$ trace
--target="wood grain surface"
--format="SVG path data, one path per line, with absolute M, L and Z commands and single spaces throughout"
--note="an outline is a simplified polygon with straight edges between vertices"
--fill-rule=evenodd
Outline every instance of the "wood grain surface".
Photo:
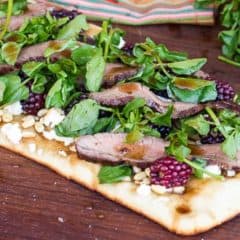
M 137 214 L 106 199 L 101 196 L 59 176 L 46 168 L 36 164 L 25 158 L 4 149 L 0 148 L 0 240 L 8 239 L 23 239 L 60 240 L 67 239 L 102 240 L 131 240 L 135 239 L 158 240 L 178 240 L 182 239 L 191 240 L 235 240 L 240 239 L 240 218 L 238 217 L 227 223 L 206 233 L 191 237 L 185 237 L 177 236 L 164 229 L 160 226 Z M 143 41 L 148 36 L 158 42 L 165 43 L 172 50 L 179 50 L 188 52 L 191 57 L 199 57 L 204 56 L 208 58 L 208 63 L 204 69 L 216 79 L 226 80 L 232 83 L 236 90 L 240 90 L 240 70 L 233 67 L 217 61 L 217 57 L 220 52 L 220 44 L 217 39 L 218 27 L 206 27 L 167 25 L 158 26 L 131 27 L 127 26 L 121 26 L 128 32 L 127 39 L 131 42 Z

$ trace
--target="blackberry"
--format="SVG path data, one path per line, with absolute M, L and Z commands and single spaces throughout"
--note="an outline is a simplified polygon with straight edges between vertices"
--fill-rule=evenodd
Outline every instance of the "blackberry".
M 38 111 L 43 108 L 44 108 L 45 100 L 45 94 L 40 94 L 34 93 L 32 92 L 30 86 L 29 89 L 29 96 L 27 100 L 25 100 L 21 101 L 22 107 L 24 112 L 28 114 L 35 115 L 37 115 Z
M 216 83 L 216 87 L 218 95 L 217 96 L 217 100 L 225 100 L 229 101 L 230 100 L 232 101 L 235 94 L 235 93 L 232 87 L 229 83 L 217 80 L 215 81 Z
M 168 95 L 167 90 L 152 90 L 157 96 L 169 99 L 169 96 Z
M 110 117 L 112 114 L 112 112 L 101 110 L 99 112 L 99 118 Z
M 133 53 L 134 44 L 132 43 L 130 43 L 126 42 L 122 49 L 123 51 L 129 55 L 132 55 Z
M 201 141 L 202 144 L 211 144 L 222 143 L 225 139 L 223 135 L 219 132 L 217 134 L 213 134 L 211 133 L 206 136 L 202 137 L 200 141 Z
M 213 79 L 210 75 L 208 75 L 204 78 L 207 80 L 215 81 L 216 85 L 217 95 L 217 100 L 221 100 L 230 101 L 228 100 L 232 101 L 234 97 L 235 93 L 233 87 L 228 83 L 224 81 L 218 80 Z
M 156 160 L 150 167 L 150 176 L 151 184 L 164 186 L 167 188 L 169 188 L 186 185 L 187 181 L 189 180 L 192 173 L 192 169 L 188 164 L 177 161 L 174 157 L 167 156 Z
M 59 18 L 68 17 L 70 21 L 71 20 L 74 19 L 74 18 L 80 14 L 81 13 L 76 10 L 69 10 L 65 9 L 61 9 L 59 10 L 54 10 L 51 12 L 51 16 L 52 16 L 58 19 Z
M 161 127 L 154 125 L 151 127 L 156 130 L 160 133 L 162 138 L 166 138 L 169 134 L 171 130 L 171 128 L 167 126 L 159 126 Z

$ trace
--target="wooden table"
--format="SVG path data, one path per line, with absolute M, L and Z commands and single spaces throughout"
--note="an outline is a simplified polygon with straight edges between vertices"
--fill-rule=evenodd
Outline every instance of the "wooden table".
M 104 198 L 98 194 L 90 191 L 59 176 L 55 173 L 23 157 L 19 156 L 1 148 L 0 151 L 0 239 L 22 239 L 61 240 L 65 239 L 102 240 L 129 240 L 133 239 L 156 240 L 165 240 L 169 239 L 174 240 L 184 239 L 191 240 L 235 240 L 240 239 L 240 221 L 239 217 L 215 229 L 203 234 L 193 237 L 188 237 L 184 238 L 171 233 L 154 223 L 139 215 Z M 129 32 L 128 39 L 133 42 L 138 41 L 143 41 L 146 36 L 150 36 L 153 40 L 166 44 L 172 50 L 182 50 L 188 52 L 191 57 L 199 57 L 204 56 L 209 59 L 205 70 L 217 79 L 227 80 L 233 84 L 235 88 L 240 89 L 240 70 L 220 62 L 216 59 L 219 53 L 220 44 L 217 39 L 217 34 L 220 28 L 188 26 L 165 25 L 163 26 L 126 27 L 122 27 Z

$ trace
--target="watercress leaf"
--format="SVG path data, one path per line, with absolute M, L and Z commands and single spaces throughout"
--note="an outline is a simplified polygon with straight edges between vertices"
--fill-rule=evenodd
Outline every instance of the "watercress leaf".
M 15 42 L 7 42 L 2 45 L 1 52 L 1 56 L 4 61 L 8 64 L 13 65 L 16 63 L 18 56 L 21 50 L 21 45 Z
M 71 95 L 71 93 L 74 88 L 74 86 L 72 82 L 62 78 L 61 78 L 57 80 L 50 89 L 47 95 L 45 102 L 45 107 L 48 108 L 54 107 L 59 108 L 64 107 L 67 102 L 68 99 Z
M 79 65 L 84 65 L 92 59 L 95 54 L 99 51 L 99 49 L 91 45 L 85 44 L 76 49 L 72 52 L 71 57 L 74 62 Z
M 149 120 L 152 123 L 159 126 L 167 126 L 171 127 L 172 123 L 171 118 L 173 111 L 173 106 L 171 106 L 173 105 L 169 106 L 166 112 L 161 114 L 162 113 L 154 112 L 151 114 L 147 116 L 146 116 Z
M 23 43 L 26 41 L 26 36 L 23 34 L 19 32 L 15 31 L 14 32 L 10 32 L 5 35 L 3 39 L 5 43 L 6 42 L 10 42 Z
M 189 118 L 188 119 L 184 121 L 184 124 L 188 126 L 190 128 L 192 128 L 199 133 L 199 134 L 204 136 L 208 134 L 210 130 L 210 124 L 207 122 L 203 116 L 204 115 L 197 115 L 197 116 Z
M 98 119 L 93 129 L 93 133 L 96 134 L 94 133 L 106 132 L 110 132 L 114 127 L 116 123 L 116 119 L 112 116 L 110 117 L 106 117 Z
M 4 82 L 0 82 L 0 102 L 3 100 L 4 94 L 6 87 L 5 83 Z
M 180 161 L 182 161 L 189 156 L 191 152 L 190 148 L 187 147 L 183 145 L 168 145 L 170 146 L 166 147 L 166 151 L 169 155 L 173 155 L 174 156 Z
M 91 134 L 93 131 L 94 126 L 96 125 L 99 113 L 99 106 L 95 101 L 90 99 L 87 99 L 82 101 L 75 105 L 69 113 L 62 122 L 55 127 L 56 132 L 58 136 L 75 137 L 85 134 Z
M 235 139 L 233 134 L 232 134 L 226 138 L 225 141 L 221 144 L 221 148 L 224 153 L 231 159 L 232 159 L 236 158 L 237 150 L 238 150 Z
M 146 103 L 145 99 L 141 98 L 136 98 L 126 104 L 122 111 L 123 114 L 127 117 L 129 116 L 130 112 L 131 112 L 144 106 Z
M 5 88 L 1 103 L 0 104 L 1 105 L 10 104 L 18 101 L 27 99 L 29 94 L 29 92 L 28 88 L 21 83 L 21 78 L 14 74 L 8 74 L 0 77 L 0 82 L 5 85 Z
M 46 57 L 46 58 L 51 56 L 52 54 L 61 52 L 67 49 L 72 50 L 76 49 L 77 48 L 78 48 L 79 43 L 77 41 L 73 40 L 72 41 L 71 39 L 67 41 L 55 42 L 54 43 L 49 45 L 49 46 L 44 52 L 44 57 Z
M 167 65 L 171 70 L 172 71 L 176 74 L 183 75 L 190 75 L 201 69 L 203 65 L 207 62 L 207 59 L 205 58 L 195 58 L 197 59 L 193 59 L 182 61 L 177 62 L 169 63 Z
M 27 0 L 14 0 L 13 5 L 12 11 L 12 15 L 18 15 L 22 13 L 27 7 Z M 7 12 L 8 5 L 8 1 L 2 1 L 0 4 L 0 17 L 5 17 Z
M 23 63 L 22 70 L 27 76 L 31 77 L 35 75 L 37 71 L 38 73 L 42 68 L 46 66 L 47 65 L 43 62 L 29 61 L 31 62 L 28 62 L 24 64 Z
M 32 82 L 31 90 L 35 93 L 43 93 L 45 89 L 45 84 L 47 83 L 47 79 L 46 76 L 40 74 L 36 74 L 34 77 L 33 84 Z
M 217 94 L 216 85 L 214 81 L 209 81 L 200 79 L 192 78 L 181 78 L 177 77 L 173 79 L 172 83 L 169 84 L 167 89 L 169 94 L 169 95 L 178 100 L 185 102 L 196 103 L 209 101 L 214 100 L 217 98 Z
M 132 169 L 130 166 L 124 165 L 120 165 L 116 166 L 102 166 L 98 174 L 98 178 L 101 184 L 106 183 L 115 183 L 120 182 L 126 177 L 131 177 L 132 173 Z
M 151 126 L 145 125 L 145 126 L 140 128 L 142 133 L 147 136 L 159 137 L 158 138 L 161 136 L 159 132 L 160 131 L 156 131 L 158 130 L 152 128 Z
M 82 15 L 79 15 L 76 17 L 68 23 L 62 27 L 58 33 L 57 38 L 58 39 L 60 40 L 75 39 L 81 31 L 82 30 L 86 30 L 88 29 L 88 25 L 86 21 L 86 16 Z
M 200 169 L 204 169 L 207 165 L 207 161 L 203 159 L 199 158 L 197 158 L 192 161 L 195 164 L 199 166 L 199 168 L 193 168 L 193 170 L 195 177 L 199 178 L 199 179 L 203 178 L 204 173 L 205 172 Z
M 170 51 L 167 49 L 165 45 L 161 44 L 160 44 L 156 47 L 155 51 L 156 50 L 160 57 L 162 61 L 174 62 L 177 61 L 183 61 L 187 59 L 187 55 L 186 53 Z
M 104 73 L 105 67 L 106 64 L 104 59 L 99 52 L 93 56 L 91 60 L 87 63 L 86 67 L 85 84 L 87 90 L 91 92 L 95 92 L 99 90 L 100 86 L 101 86 Z

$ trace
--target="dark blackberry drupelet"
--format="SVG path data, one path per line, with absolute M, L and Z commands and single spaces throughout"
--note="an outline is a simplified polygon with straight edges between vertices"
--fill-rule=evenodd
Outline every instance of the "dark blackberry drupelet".
M 210 133 L 209 135 L 208 133 L 208 135 L 201 138 L 201 140 L 200 140 L 202 144 L 212 144 L 221 143 L 225 140 L 224 136 L 220 133 L 214 134 L 214 135 Z
M 122 50 L 128 54 L 128 55 L 132 55 L 133 53 L 134 44 L 132 43 L 130 43 L 126 42 L 122 49 Z
M 167 90 L 152 90 L 157 96 L 169 99 L 169 96 L 168 95 Z
M 162 138 L 166 138 L 169 134 L 171 130 L 171 128 L 167 126 L 159 126 L 161 127 L 154 125 L 151 127 L 156 130 L 160 133 Z
M 33 93 L 30 89 L 29 98 L 26 100 L 21 101 L 22 107 L 24 112 L 31 115 L 37 115 L 38 111 L 43 108 L 44 108 L 45 100 L 45 96 L 46 95 L 42 94 Z
M 192 168 L 188 165 L 184 163 L 178 161 L 174 158 L 169 156 L 167 156 L 156 160 L 150 167 L 150 176 L 151 184 L 165 186 L 166 188 L 170 188 L 180 186 L 184 186 L 190 178 L 192 173 Z
M 210 75 L 204 79 L 208 80 L 215 81 L 216 85 L 217 93 L 217 100 L 221 100 L 230 101 L 228 100 L 232 101 L 234 97 L 235 93 L 235 92 L 232 86 L 228 83 L 224 81 L 218 80 L 213 79 Z
M 65 9 L 61 9 L 59 10 L 54 10 L 51 12 L 51 16 L 52 16 L 58 19 L 59 18 L 68 17 L 70 21 L 71 20 L 73 19 L 80 14 L 77 10 L 69 10 Z
M 235 94 L 235 93 L 231 85 L 228 83 L 222 81 L 216 80 L 216 82 L 215 80 L 216 84 L 217 94 L 218 92 L 217 100 L 223 100 L 227 101 L 229 100 L 233 100 L 233 98 Z
M 112 112 L 101 110 L 99 112 L 99 118 L 110 117 L 112 114 Z

